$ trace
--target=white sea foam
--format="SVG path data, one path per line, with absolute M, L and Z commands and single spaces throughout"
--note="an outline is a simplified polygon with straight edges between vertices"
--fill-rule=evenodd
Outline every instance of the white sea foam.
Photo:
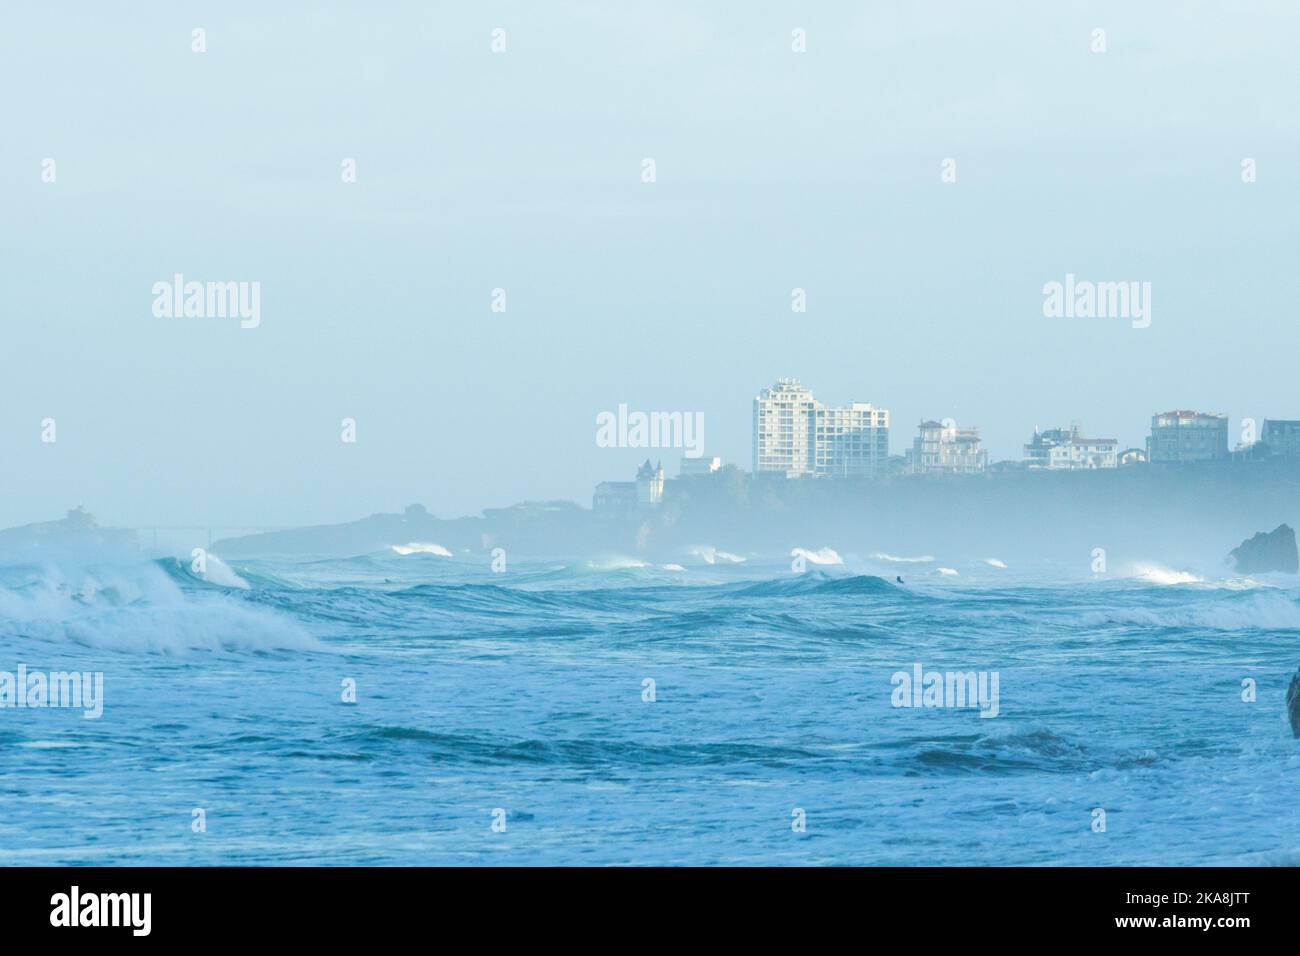
M 202 577 L 210 583 L 225 587 L 229 587 L 250 590 L 251 586 L 219 558 L 209 553 L 205 558 L 206 570 Z
M 452 553 L 441 545 L 434 543 L 411 542 L 405 545 L 391 545 L 392 550 L 399 555 L 404 556 L 414 554 L 431 554 L 443 557 L 452 557 Z
M 1134 577 L 1148 583 L 1167 586 L 1202 583 L 1205 579 L 1188 571 L 1172 569 L 1156 563 L 1145 562 L 1134 565 L 1127 576 Z
M 824 547 L 814 551 L 796 547 L 790 551 L 791 556 L 801 556 L 811 563 L 821 565 L 842 565 L 843 561 L 840 555 L 834 550 L 828 547 Z
M 708 564 L 713 565 L 721 562 L 728 563 L 743 563 L 746 559 L 735 554 L 717 549 L 711 545 L 700 545 L 691 548 L 688 553 L 702 559 Z
M 1227 599 L 1228 603 L 1187 604 L 1176 608 L 1163 607 L 1156 609 L 1132 607 L 1086 612 L 1079 618 L 1084 627 L 1123 624 L 1164 628 L 1196 628 L 1205 630 L 1238 631 L 1300 630 L 1300 606 L 1281 591 L 1264 590 L 1248 595 Z
M 649 563 L 643 560 L 622 556 L 616 556 L 602 561 L 588 561 L 587 566 L 590 570 L 603 571 L 613 571 L 646 568 L 650 567 Z
M 897 556 L 882 552 L 878 552 L 871 555 L 872 559 L 894 563 L 929 563 L 935 560 L 934 556 L 930 555 L 926 555 L 910 557 L 904 556 Z
M 1295 579 L 1291 575 L 1265 576 L 1261 579 L 1245 576 L 1229 576 L 1221 578 L 1207 577 L 1192 571 L 1172 568 L 1152 561 L 1143 561 L 1125 566 L 1118 571 L 1120 577 L 1141 581 L 1145 583 L 1163 586 L 1184 586 L 1200 590 L 1218 590 L 1247 591 L 1261 589 L 1285 588 L 1294 584 Z
M 114 650 L 173 654 L 196 650 L 322 649 L 320 644 L 296 621 L 276 611 L 215 590 L 185 590 L 155 563 L 125 558 L 114 564 L 79 565 L 69 559 L 16 573 L 9 567 L 0 586 L 0 637 L 13 640 L 30 639 Z
M 940 567 L 936 569 L 941 575 L 948 576 L 956 576 L 960 573 L 954 569 L 946 567 Z
M 996 558 L 988 558 L 983 561 L 988 566 L 1001 569 L 1006 569 L 1007 567 L 1006 563 Z

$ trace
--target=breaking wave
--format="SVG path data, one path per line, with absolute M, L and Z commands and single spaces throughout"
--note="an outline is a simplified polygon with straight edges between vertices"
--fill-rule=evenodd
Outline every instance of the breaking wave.
M 742 563 L 747 559 L 738 555 L 717 549 L 711 545 L 693 546 L 688 553 L 703 560 L 710 565 L 720 563 Z
M 249 585 L 219 560 L 214 581 L 212 557 L 208 558 L 208 579 L 189 574 L 189 566 L 173 559 L 160 564 L 142 559 L 129 559 L 115 563 L 78 564 L 70 560 L 55 564 L 0 567 L 0 637 L 72 644 L 98 649 L 170 654 L 192 651 L 263 651 L 289 649 L 320 649 L 318 642 L 294 618 L 238 597 Z
M 452 557 L 452 553 L 444 547 L 435 543 L 412 542 L 405 545 L 391 545 L 392 551 L 399 555 L 405 556 L 415 554 L 430 554 L 442 557 Z
M 1142 563 L 1134 566 L 1130 576 L 1151 584 L 1167 586 L 1202 583 L 1205 579 L 1190 572 L 1172 569 L 1153 563 Z
M 842 557 L 833 549 L 828 547 L 821 548 L 816 551 L 812 551 L 802 548 L 796 547 L 789 552 L 792 557 L 802 557 L 813 564 L 824 565 L 843 565 Z
M 598 571 L 617 571 L 635 569 L 642 569 L 652 567 L 649 562 L 639 559 L 622 556 L 617 556 L 599 561 L 587 561 L 586 566 L 589 570 Z
M 859 575 L 848 577 L 834 577 L 821 572 L 808 572 L 802 574 L 745 585 L 737 588 L 735 594 L 745 596 L 779 596 L 825 594 L 905 594 L 909 593 L 893 584 L 875 575 Z
M 1080 623 L 1086 627 L 1120 624 L 1164 628 L 1227 631 L 1257 631 L 1300 630 L 1300 604 L 1280 591 L 1244 591 L 1201 603 L 1183 603 L 1172 607 L 1164 605 L 1149 607 L 1118 607 L 1082 613 Z

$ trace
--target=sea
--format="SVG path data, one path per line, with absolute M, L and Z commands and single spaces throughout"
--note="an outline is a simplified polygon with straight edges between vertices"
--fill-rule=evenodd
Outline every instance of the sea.
M 1285 865 L 1300 862 L 1300 745 L 1287 722 L 1285 691 L 1300 662 L 1300 587 L 1290 579 L 1142 564 L 1098 572 L 989 558 L 946 562 L 929 555 L 842 554 L 820 546 L 769 557 L 698 546 L 665 563 L 623 555 L 524 559 L 417 543 L 350 558 L 277 558 L 48 556 L 0 564 L 0 864 L 93 865 Z M 96 709 L 32 696 L 30 674 L 77 674 L 103 680 Z

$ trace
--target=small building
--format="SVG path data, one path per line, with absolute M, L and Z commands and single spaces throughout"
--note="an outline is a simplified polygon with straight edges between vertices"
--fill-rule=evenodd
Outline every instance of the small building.
M 593 512 L 602 517 L 615 517 L 630 516 L 637 511 L 637 490 L 636 483 L 632 481 L 617 482 L 606 481 L 597 483 L 593 497 Z
M 1050 470 L 1086 470 L 1118 467 L 1118 443 L 1116 439 L 1102 438 L 1091 438 L 1083 436 L 1079 426 L 1075 425 L 1068 428 L 1056 428 L 1040 431 L 1036 430 L 1032 440 L 1024 446 L 1024 460 L 1026 468 Z
M 1265 419 L 1260 436 L 1260 442 L 1266 447 L 1268 455 L 1272 457 L 1295 458 L 1300 457 L 1300 421 L 1290 420 L 1273 420 Z
M 1204 413 L 1187 410 L 1176 410 L 1152 416 L 1151 433 L 1147 441 L 1147 460 L 1152 463 L 1184 463 L 1221 460 L 1229 458 L 1228 433 L 1228 416 L 1217 413 Z
M 974 426 L 958 427 L 952 419 L 941 422 L 931 420 L 920 423 L 917 436 L 908 455 L 907 471 L 912 474 L 969 474 L 982 473 L 987 466 L 988 454 L 982 449 L 979 428 Z
M 652 465 L 648 458 L 638 469 L 634 481 L 605 481 L 597 484 L 593 496 L 592 510 L 600 517 L 626 517 L 657 507 L 662 503 L 665 487 L 664 470 L 661 463 Z
M 1071 432 L 1059 428 L 1040 431 L 1036 428 L 1031 441 L 1023 446 L 1023 461 L 1026 468 L 1033 469 L 1046 469 L 1050 467 L 1051 457 L 1050 452 L 1052 448 L 1069 440 Z
M 715 456 L 707 458 L 703 457 L 695 458 L 683 457 L 680 462 L 678 478 L 683 478 L 705 476 L 719 472 L 722 466 L 722 462 L 720 457 Z

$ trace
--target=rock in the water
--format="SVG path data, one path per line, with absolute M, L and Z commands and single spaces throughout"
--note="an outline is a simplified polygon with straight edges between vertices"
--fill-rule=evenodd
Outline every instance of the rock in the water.
M 1270 533 L 1259 532 L 1232 551 L 1230 555 L 1235 561 L 1237 570 L 1243 573 L 1275 572 L 1296 573 L 1300 570 L 1300 558 L 1293 529 L 1288 524 L 1283 524 Z
M 1293 732 L 1293 736 L 1300 737 L 1300 670 L 1291 680 L 1286 697 L 1289 721 Z

